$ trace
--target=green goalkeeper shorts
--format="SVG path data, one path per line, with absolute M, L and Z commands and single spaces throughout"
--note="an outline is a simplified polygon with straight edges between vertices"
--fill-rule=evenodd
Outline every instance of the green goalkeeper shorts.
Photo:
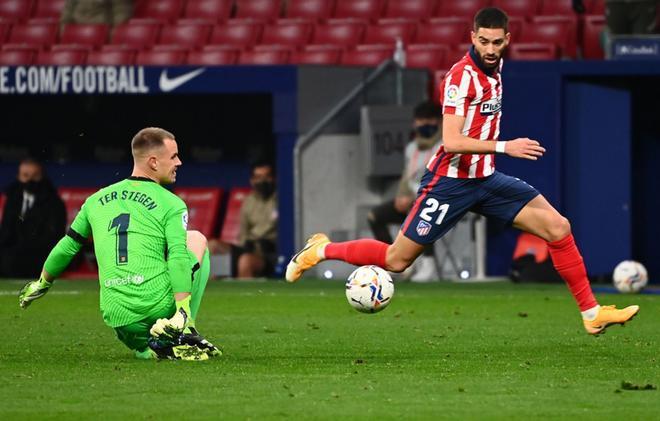
M 151 314 L 138 322 L 128 325 L 115 328 L 118 339 L 124 343 L 129 348 L 140 352 L 145 350 L 148 345 L 148 340 L 150 337 L 150 329 L 157 320 L 161 318 L 171 318 L 175 311 L 174 300 L 172 299 L 171 306 L 163 306 L 159 313 Z M 200 266 L 193 253 L 189 252 L 193 266 L 192 298 L 198 297 L 203 294 L 207 279 L 202 279 L 203 276 L 208 277 L 208 270 L 200 270 Z M 191 304 L 191 310 L 194 319 L 199 308 L 193 309 Z M 200 303 L 199 299 L 195 302 Z

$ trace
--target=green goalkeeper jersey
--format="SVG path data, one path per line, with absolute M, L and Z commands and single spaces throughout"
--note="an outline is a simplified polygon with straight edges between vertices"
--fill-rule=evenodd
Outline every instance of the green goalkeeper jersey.
M 105 323 L 112 327 L 124 326 L 141 320 L 154 314 L 160 314 L 168 308 L 174 309 L 173 292 L 191 292 L 191 260 L 186 246 L 188 213 L 185 203 L 178 197 L 157 183 L 147 178 L 131 177 L 99 190 L 87 199 L 73 222 L 67 235 L 53 250 L 46 261 L 45 269 L 54 276 L 59 275 L 87 237 L 92 237 L 99 270 L 100 294 L 100 307 Z

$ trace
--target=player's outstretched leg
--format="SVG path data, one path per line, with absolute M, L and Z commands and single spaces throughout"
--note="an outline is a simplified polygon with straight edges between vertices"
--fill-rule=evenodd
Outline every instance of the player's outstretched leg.
M 639 312 L 639 306 L 635 305 L 629 306 L 623 309 L 618 309 L 614 306 L 600 306 L 593 295 L 583 260 L 572 235 L 569 222 L 551 206 L 543 196 L 538 195 L 523 207 L 514 220 L 514 226 L 545 239 L 548 243 L 549 252 L 556 270 L 564 280 L 575 299 L 581 311 L 585 328 L 588 333 L 593 334 L 603 333 L 607 326 L 614 324 L 623 324 L 633 318 Z
M 375 265 L 393 272 L 403 272 L 422 252 L 425 247 L 411 240 L 400 232 L 392 246 L 373 239 L 361 239 L 336 243 L 332 243 L 325 234 L 314 234 L 307 242 L 303 249 L 293 256 L 287 267 L 286 280 L 293 283 L 298 280 L 304 271 L 324 260 L 338 260 L 358 266 L 367 265 Z

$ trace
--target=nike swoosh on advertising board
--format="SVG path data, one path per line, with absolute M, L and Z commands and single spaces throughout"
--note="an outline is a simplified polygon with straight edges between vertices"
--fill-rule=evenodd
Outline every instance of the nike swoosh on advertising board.
M 169 92 L 179 87 L 204 72 L 206 68 L 201 68 L 191 72 L 183 74 L 177 77 L 169 78 L 167 74 L 167 70 L 163 70 L 160 75 L 159 84 L 160 90 L 164 92 Z

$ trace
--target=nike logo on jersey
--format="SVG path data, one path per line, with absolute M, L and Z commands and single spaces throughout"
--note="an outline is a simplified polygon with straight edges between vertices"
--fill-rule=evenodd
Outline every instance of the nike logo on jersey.
M 501 98 L 495 98 L 497 99 L 492 99 L 488 101 L 481 103 L 480 108 L 480 115 L 491 115 L 496 113 L 501 110 Z
M 205 68 L 201 68 L 196 70 L 195 70 L 176 77 L 170 78 L 167 74 L 167 70 L 163 70 L 160 76 L 159 83 L 160 90 L 164 92 L 169 92 L 175 89 L 188 82 L 199 75 L 205 71 Z

